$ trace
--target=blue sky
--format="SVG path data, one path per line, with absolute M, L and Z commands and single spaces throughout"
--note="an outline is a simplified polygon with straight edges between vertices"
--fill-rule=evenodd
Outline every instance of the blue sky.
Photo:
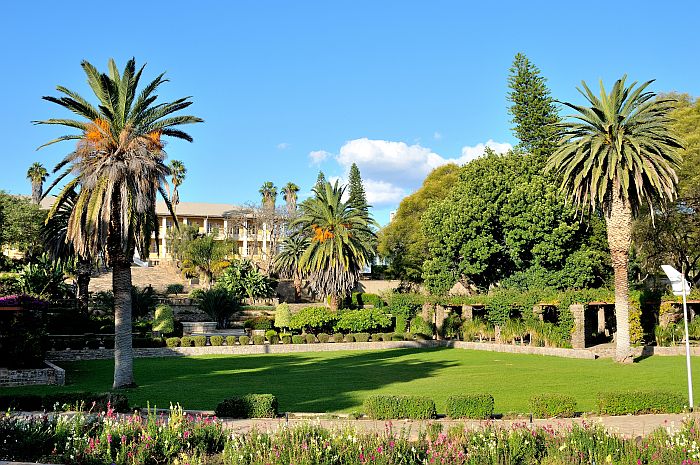
M 41 100 L 41 95 L 54 95 L 58 83 L 89 96 L 80 64 L 84 58 L 105 70 L 107 59 L 113 56 L 121 67 L 130 56 L 147 65 L 146 78 L 165 70 L 171 81 L 159 93 L 165 100 L 192 94 L 191 112 L 207 122 L 189 128 L 195 143 L 172 141 L 166 148 L 170 158 L 183 160 L 190 172 L 181 190 L 181 201 L 241 203 L 258 200 L 258 187 L 268 179 L 280 187 L 291 180 L 308 193 L 320 168 L 330 177 L 344 177 L 351 162 L 358 162 L 378 221 L 384 224 L 402 196 L 416 189 L 429 169 L 449 160 L 465 161 L 479 155 L 485 143 L 502 150 L 515 143 L 507 110 L 507 74 L 514 55 L 522 51 L 541 69 L 556 99 L 581 102 L 575 88 L 582 79 L 594 84 L 601 78 L 609 84 L 626 72 L 634 80 L 658 79 L 652 89 L 700 94 L 700 39 L 696 31 L 700 7 L 694 2 L 597 2 L 554 2 L 374 1 L 295 1 L 206 2 L 120 2 L 114 5 L 91 2 L 11 2 L 4 6 L 0 22 L 2 56 L 0 125 L 3 133 L 1 189 L 16 193 L 30 193 L 25 169 L 36 160 L 50 168 L 72 148 L 69 142 L 36 152 L 36 146 L 64 132 L 55 127 L 33 126 L 29 121 L 63 115 L 59 107 Z

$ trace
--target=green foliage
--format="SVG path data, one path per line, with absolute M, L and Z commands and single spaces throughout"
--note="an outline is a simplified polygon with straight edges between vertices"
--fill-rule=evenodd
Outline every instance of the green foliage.
M 240 302 L 239 297 L 235 295 L 223 287 L 216 286 L 210 289 L 202 291 L 196 294 L 198 300 L 197 307 L 208 315 L 217 322 L 217 328 L 222 329 L 226 328 L 232 315 L 240 311 Z
M 259 330 L 271 330 L 273 326 L 273 320 L 267 317 L 263 316 L 257 316 L 250 319 L 245 320 L 244 324 L 244 328 L 248 329 Z
M 269 340 L 270 340 L 271 337 L 278 337 L 278 333 L 277 331 L 273 329 L 270 329 L 265 332 L 265 338 Z
M 393 341 L 404 341 L 405 339 L 405 335 L 401 333 L 391 333 L 390 336 L 390 340 Z
M 143 288 L 139 288 L 136 286 L 132 286 L 131 290 L 132 310 L 132 319 L 136 319 L 144 317 L 155 310 L 157 302 L 157 296 L 153 288 L 150 285 Z
M 513 117 L 512 122 L 516 125 L 513 129 L 516 136 L 520 141 L 520 146 L 526 151 L 536 153 L 548 153 L 555 148 L 558 141 L 558 133 L 556 125 L 559 121 L 558 111 L 549 90 L 546 85 L 546 79 L 540 74 L 540 70 L 523 54 L 517 53 L 514 59 L 508 79 L 509 92 L 508 101 L 512 103 L 508 111 Z
M 291 312 L 288 303 L 282 303 L 277 306 L 275 311 L 275 315 L 274 326 L 281 329 L 288 328 L 290 327 L 291 319 Z
M 344 335 L 341 333 L 335 333 L 334 335 L 333 333 L 333 338 L 334 342 L 338 343 L 342 343 L 344 340 Z
M 488 419 L 493 415 L 494 407 L 494 399 L 492 395 L 488 394 L 468 394 L 466 395 L 454 395 L 447 398 L 447 416 L 452 419 L 464 418 L 481 419 Z
M 249 345 L 250 341 L 250 337 L 245 335 L 239 337 L 239 342 L 241 346 L 245 346 Z
M 370 308 L 362 309 L 346 311 L 341 314 L 335 326 L 337 329 L 354 332 L 373 331 L 390 327 L 391 323 L 391 318 L 382 311 L 378 309 Z
M 254 346 L 255 345 L 261 345 L 265 344 L 265 336 L 261 335 L 254 335 L 252 338 Z
M 291 328 L 315 333 L 331 329 L 337 320 L 337 314 L 325 307 L 314 306 L 316 307 L 305 307 L 291 317 L 289 327 Z
M 328 343 L 330 339 L 330 337 L 328 334 L 324 333 L 319 333 L 317 336 L 319 343 Z
M 173 310 L 169 305 L 159 304 L 161 305 L 156 306 L 152 327 L 153 331 L 157 331 L 166 335 L 175 332 Z
M 351 343 L 355 342 L 355 334 L 351 333 L 349 333 L 344 336 L 344 342 Z
M 5 246 L 15 248 L 24 253 L 30 258 L 41 254 L 42 248 L 41 228 L 46 218 L 46 212 L 26 198 L 21 196 L 16 196 L 0 191 L 0 247 Z
M 269 297 L 274 295 L 273 281 L 254 266 L 250 260 L 245 259 L 243 260 L 234 260 L 223 272 L 217 279 L 217 285 L 226 289 L 234 295 L 239 297 L 260 298 Z
M 22 268 L 17 278 L 18 287 L 22 293 L 37 296 L 41 298 L 51 300 L 68 298 L 72 296 L 70 286 L 65 283 L 66 275 L 70 270 L 68 266 L 60 262 L 52 260 L 48 254 L 43 254 L 34 261 L 27 264 Z
M 684 396 L 670 392 L 662 391 L 634 391 L 630 392 L 615 392 L 599 393 L 597 401 L 597 412 L 603 415 L 651 414 L 670 413 L 681 413 L 687 410 L 687 400 Z
M 74 410 L 76 406 L 85 409 L 91 409 L 96 412 L 103 412 L 107 410 L 109 405 L 115 412 L 129 412 L 128 398 L 124 395 L 119 393 L 104 393 L 74 392 L 72 393 L 64 393 L 50 394 L 41 396 L 33 395 L 4 395 L 0 396 L 0 410 L 6 411 L 9 409 L 31 411 L 39 411 L 43 409 L 49 411 L 57 411 Z
M 197 335 L 192 338 L 194 343 L 195 348 L 196 347 L 202 347 L 206 346 L 207 337 L 203 335 Z
M 428 248 L 429 242 L 421 225 L 421 217 L 428 210 L 429 206 L 443 199 L 457 182 L 458 178 L 459 167 L 454 164 L 449 164 L 438 167 L 428 174 L 420 188 L 414 193 L 402 199 L 394 219 L 378 232 L 378 249 L 379 255 L 387 259 L 389 264 L 388 274 L 396 278 L 412 282 L 422 282 L 423 264 L 430 256 Z
M 292 342 L 292 337 L 291 335 L 286 333 L 283 333 L 279 335 L 283 344 L 291 344 Z
M 436 409 L 434 401 L 428 397 L 416 396 L 373 395 L 366 398 L 363 404 L 363 408 L 366 415 L 373 419 L 379 420 L 402 419 L 415 419 L 422 420 L 435 418 L 436 414 Z
M 184 285 L 180 283 L 172 283 L 167 285 L 165 293 L 170 295 L 173 294 L 180 294 L 184 292 Z
M 228 335 L 225 339 L 226 341 L 226 345 L 228 346 L 232 346 L 236 344 L 237 337 L 232 335 Z
M 170 348 L 179 347 L 180 345 L 180 338 L 178 337 L 170 337 L 166 339 L 166 346 Z
M 423 334 L 431 337 L 434 333 L 434 327 L 432 323 L 425 321 L 421 316 L 417 316 L 410 320 L 410 329 L 411 333 L 416 334 Z
M 180 343 L 181 347 L 190 347 L 194 346 L 194 338 L 191 336 L 184 336 L 180 339 Z
M 307 344 L 312 344 L 316 343 L 316 338 L 314 334 L 307 334 L 306 333 L 305 338 Z
M 528 273 L 538 277 L 546 277 L 546 272 L 565 274 L 580 283 L 601 285 L 609 274 L 607 266 L 602 270 L 592 264 L 585 275 L 586 269 L 580 261 L 605 253 L 605 230 L 599 217 L 592 215 L 582 222 L 574 207 L 566 205 L 554 178 L 542 174 L 543 160 L 538 155 L 513 152 L 503 155 L 490 152 L 484 156 L 469 163 L 460 169 L 458 181 L 441 202 L 435 202 L 422 217 L 423 232 L 428 239 L 429 258 L 423 265 L 423 276 L 430 291 L 435 294 L 444 294 L 460 279 L 484 289 L 489 288 L 517 273 Z M 532 284 L 539 286 L 548 285 L 562 287 L 570 283 L 549 280 Z M 522 288 L 524 279 L 516 275 L 514 281 Z M 534 286 L 526 282 L 527 289 Z
M 533 396 L 530 400 L 530 407 L 533 414 L 536 418 L 545 418 L 558 417 L 562 418 L 569 417 L 573 417 L 576 413 L 577 403 L 574 397 L 561 394 L 541 394 Z
M 224 341 L 224 337 L 219 335 L 214 335 L 209 338 L 211 346 L 222 346 Z
M 292 345 L 293 344 L 302 344 L 306 343 L 306 339 L 304 336 L 300 335 L 293 335 L 291 338 Z
M 250 394 L 242 396 L 236 396 L 226 399 L 218 404 L 215 413 L 218 417 L 241 418 L 275 418 L 278 414 L 278 402 L 277 397 L 271 394 Z
M 355 333 L 354 336 L 355 342 L 369 342 L 370 338 L 370 334 L 365 332 Z
M 18 368 L 44 368 L 43 362 L 46 349 L 46 343 L 40 317 L 40 313 L 35 311 L 25 311 L 20 313 L 2 312 L 10 315 L 0 315 L 2 318 L 0 326 L 0 367 L 13 369 Z
M 184 250 L 182 264 L 184 273 L 191 276 L 203 275 L 205 286 L 210 286 L 214 280 L 214 276 L 229 264 L 227 257 L 232 254 L 232 244 L 227 240 L 221 240 L 216 238 L 214 234 L 205 234 L 207 235 L 198 236 L 186 243 Z

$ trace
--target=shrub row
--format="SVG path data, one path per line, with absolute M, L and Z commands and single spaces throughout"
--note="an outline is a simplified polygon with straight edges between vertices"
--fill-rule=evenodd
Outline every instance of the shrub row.
M 64 393 L 41 395 L 22 394 L 10 395 L 0 395 L 0 410 L 5 411 L 9 409 L 24 411 L 36 411 L 45 410 L 50 411 L 55 410 L 70 410 L 78 407 L 85 410 L 100 411 L 106 411 L 109 403 L 112 409 L 118 412 L 129 412 L 128 399 L 123 394 L 117 393 L 103 393 L 75 392 L 73 393 Z
M 576 414 L 577 402 L 572 396 L 561 394 L 541 394 L 532 397 L 530 400 L 530 408 L 535 417 L 540 418 L 563 417 L 572 417 Z
M 365 414 L 374 419 L 382 420 L 395 419 L 431 419 L 436 417 L 436 409 L 434 401 L 428 397 L 418 396 L 373 395 L 366 398 L 363 405 Z
M 278 414 L 278 401 L 275 395 L 269 394 L 250 394 L 241 396 L 235 396 L 224 400 L 216 406 L 215 414 L 220 417 L 243 418 L 275 418 Z
M 454 395 L 447 398 L 447 417 L 456 419 L 461 418 L 488 419 L 493 415 L 494 409 L 494 399 L 492 395 L 488 394 L 471 394 L 467 395 Z
M 670 413 L 681 413 L 687 409 L 687 401 L 684 396 L 667 392 L 659 391 L 636 391 L 632 392 L 608 392 L 599 394 L 597 403 L 598 413 L 608 415 L 645 414 Z

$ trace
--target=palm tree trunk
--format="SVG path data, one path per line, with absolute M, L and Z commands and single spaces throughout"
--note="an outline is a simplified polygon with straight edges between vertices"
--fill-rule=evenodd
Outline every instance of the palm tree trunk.
M 301 277 L 297 274 L 295 272 L 294 281 L 294 299 L 296 304 L 300 301 L 302 289 L 302 282 Z
M 79 308 L 82 313 L 86 314 L 88 313 L 89 299 L 89 283 L 91 278 L 92 266 L 88 261 L 79 260 L 77 266 L 77 276 L 78 296 Z
M 115 351 L 114 378 L 113 389 L 134 386 L 133 369 L 132 324 L 132 314 L 131 287 L 132 283 L 130 262 L 124 258 L 122 253 L 120 259 L 113 261 L 113 283 L 115 318 Z
M 614 273 L 615 293 L 616 339 L 616 361 L 623 363 L 633 362 L 630 343 L 629 312 L 629 292 L 628 269 L 629 251 L 631 243 L 632 214 L 630 206 L 618 194 L 619 190 L 616 182 L 615 184 L 612 202 L 610 210 L 606 216 L 607 233 Z
M 41 182 L 32 182 L 32 202 L 37 205 L 39 205 L 43 191 L 43 186 Z
M 339 296 L 334 294 L 330 296 L 330 300 L 329 304 L 331 312 L 332 311 L 337 312 L 337 311 L 339 307 Z

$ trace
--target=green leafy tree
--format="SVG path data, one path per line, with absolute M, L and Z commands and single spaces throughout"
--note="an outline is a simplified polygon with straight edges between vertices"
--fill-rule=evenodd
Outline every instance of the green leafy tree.
M 625 77 L 616 81 L 608 94 L 601 81 L 599 97 L 595 95 L 583 81 L 581 91 L 589 106 L 582 106 L 570 103 L 564 104 L 576 112 L 564 126 L 564 141 L 548 162 L 548 169 L 561 175 L 563 180 L 562 189 L 575 205 L 588 210 L 599 209 L 603 212 L 607 226 L 607 233 L 615 279 L 616 359 L 621 362 L 631 361 L 630 341 L 628 264 L 632 233 L 632 220 L 643 204 L 659 206 L 665 201 L 673 201 L 676 195 L 677 170 L 681 162 L 679 150 L 682 146 L 669 129 L 669 114 L 673 108 L 673 101 L 654 99 L 655 93 L 646 90 L 652 81 L 648 81 L 638 86 L 636 82 L 627 87 Z
M 197 237 L 189 242 L 184 252 L 183 269 L 186 274 L 196 274 L 203 277 L 204 285 L 207 288 L 211 288 L 215 275 L 229 265 L 228 257 L 231 251 L 231 246 L 228 241 L 216 239 L 214 233 Z
M 294 215 L 296 211 L 297 207 L 297 194 L 300 189 L 297 185 L 292 182 L 288 182 L 283 188 L 281 192 L 286 203 L 287 212 L 290 217 Z
M 169 166 L 170 171 L 172 188 L 170 200 L 174 213 L 177 207 L 180 202 L 179 195 L 179 187 L 184 181 L 186 177 L 187 169 L 181 161 L 177 160 L 171 160 L 168 166 Z
M 326 182 L 323 186 L 314 188 L 314 196 L 301 204 L 301 215 L 293 224 L 299 227 L 300 232 L 310 237 L 310 243 L 300 261 L 302 270 L 309 278 L 312 291 L 319 297 L 324 298 L 329 295 L 331 310 L 337 310 L 340 300 L 356 287 L 362 268 L 369 262 L 372 252 L 360 238 L 362 234 L 373 235 L 370 226 L 374 221 L 363 211 L 342 200 L 345 188 L 338 185 L 338 181 L 333 185 Z
M 41 234 L 42 226 L 46 218 L 46 212 L 25 197 L 10 195 L 0 190 L 0 246 L 16 249 L 24 254 L 26 258 L 30 260 L 41 255 L 43 251 L 43 243 Z
M 423 276 L 428 287 L 434 293 L 445 293 L 459 280 L 486 290 L 515 275 L 525 273 L 515 281 L 522 285 L 523 277 L 534 276 L 533 270 L 541 270 L 541 274 L 554 274 L 571 265 L 577 251 L 598 250 L 605 245 L 599 237 L 603 230 L 598 224 L 600 220 L 594 215 L 582 223 L 573 207 L 567 206 L 552 179 L 542 174 L 542 164 L 540 155 L 515 151 L 500 155 L 491 152 L 461 168 L 458 180 L 442 202 L 434 203 L 423 216 L 423 233 L 427 239 L 430 258 L 423 264 Z M 526 281 L 526 287 L 563 286 L 561 282 Z M 606 275 L 586 275 L 586 282 L 600 286 Z
M 402 280 L 412 282 L 422 282 L 423 264 L 429 257 L 429 242 L 421 225 L 421 217 L 430 205 L 438 202 L 446 197 L 458 179 L 459 167 L 454 164 L 448 164 L 437 168 L 428 175 L 419 189 L 402 200 L 396 214 L 391 222 L 378 232 L 378 254 L 389 261 L 389 274 Z
M 224 287 L 234 295 L 242 297 L 246 296 L 250 299 L 268 297 L 274 295 L 274 284 L 272 280 L 264 274 L 249 260 L 235 260 L 226 268 L 218 279 L 217 286 Z
M 508 111 L 513 117 L 512 121 L 515 125 L 513 129 L 524 151 L 549 155 L 556 146 L 558 141 L 558 130 L 556 125 L 559 121 L 558 111 L 546 83 L 546 79 L 540 74 L 540 70 L 523 54 L 517 53 L 514 59 L 508 79 L 509 88 L 508 101 L 512 103 Z
M 131 266 L 136 248 L 142 256 L 147 256 L 152 234 L 158 232 L 155 204 L 158 192 L 170 206 L 163 187 L 170 169 L 164 164 L 165 154 L 161 137 L 166 136 L 192 141 L 192 137 L 177 127 L 182 125 L 201 122 L 200 117 L 173 115 L 193 103 L 187 97 L 156 105 L 156 91 L 165 80 L 162 73 L 139 91 L 143 67 L 136 69 L 135 60 L 130 59 L 121 74 L 114 61 L 109 59 L 107 73 L 102 73 L 86 60 L 81 63 L 90 87 L 98 102 L 97 107 L 80 95 L 62 86 L 56 87 L 63 97 L 43 97 L 47 101 L 55 103 L 77 115 L 79 119 L 60 118 L 37 121 L 37 124 L 65 126 L 79 131 L 52 140 L 45 145 L 71 140 L 77 141 L 77 145 L 55 169 L 59 170 L 67 165 L 67 169 L 54 181 L 54 185 L 70 174 L 74 176 L 59 195 L 57 201 L 76 185 L 81 186 L 68 226 L 67 237 L 79 255 L 88 256 L 104 255 L 113 271 L 113 288 L 115 300 L 115 367 L 113 388 L 119 388 L 134 385 L 131 314 Z
M 43 192 L 43 184 L 47 177 L 48 173 L 44 166 L 39 162 L 34 162 L 27 171 L 27 178 L 30 180 L 32 188 L 32 200 L 34 204 L 38 205 L 41 200 Z
M 275 317 L 274 326 L 283 330 L 290 327 L 292 315 L 288 303 L 282 303 L 277 306 L 275 312 Z
M 275 210 L 275 204 L 277 196 L 277 188 L 272 182 L 268 181 L 261 186 L 262 187 L 258 190 L 262 197 L 262 204 L 264 208 L 271 210 Z
M 284 278 L 293 280 L 295 298 L 295 302 L 300 301 L 304 275 L 302 267 L 301 259 L 310 244 L 309 238 L 303 234 L 296 233 L 285 238 L 281 243 L 281 247 L 280 252 L 275 256 L 274 269 Z

